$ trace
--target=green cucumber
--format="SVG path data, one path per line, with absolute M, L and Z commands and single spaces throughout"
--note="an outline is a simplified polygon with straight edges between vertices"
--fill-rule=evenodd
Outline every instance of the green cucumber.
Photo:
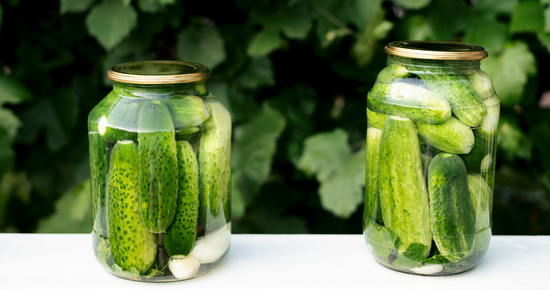
M 379 224 L 383 223 L 380 203 L 379 190 L 379 164 L 380 142 L 382 134 L 382 130 L 374 128 L 367 128 L 366 161 L 366 168 L 365 193 L 363 219 L 363 228 L 367 227 L 372 220 Z
M 107 184 L 109 176 L 109 162 L 112 146 L 104 140 L 100 134 L 96 131 L 90 131 L 89 136 L 90 172 L 90 182 L 92 206 L 92 218 L 93 228 L 96 233 L 101 236 L 107 238 L 109 237 L 109 227 L 107 214 L 108 210 L 107 193 Z
M 470 194 L 473 210 L 475 214 L 475 223 L 476 233 L 490 227 L 490 218 L 489 199 L 492 195 L 492 191 L 488 184 L 483 180 L 482 176 L 475 174 L 468 174 L 467 179 L 468 187 Z
M 375 84 L 369 93 L 367 99 L 367 106 L 371 111 L 379 113 L 386 114 L 408 118 L 421 123 L 428 123 L 433 124 L 440 123 L 448 119 L 451 115 L 451 108 L 446 100 L 441 96 L 421 87 L 404 83 L 394 83 L 390 84 Z
M 145 274 L 155 261 L 157 249 L 157 239 L 156 235 L 149 232 L 143 225 L 141 221 L 139 196 L 137 187 L 138 181 L 138 152 L 133 141 L 119 141 L 113 148 L 110 159 L 109 180 L 108 187 L 109 185 L 109 211 L 110 235 L 109 239 L 114 260 L 116 264 L 126 271 L 136 268 L 140 274 Z
M 464 75 L 470 82 L 475 90 L 482 100 L 489 98 L 495 93 L 494 89 L 493 84 L 489 76 L 484 72 L 478 69 L 476 72 L 469 74 Z
M 450 153 L 459 154 L 466 154 L 470 152 L 475 142 L 474 134 L 469 126 L 465 125 L 456 118 L 452 116 L 444 122 L 439 124 L 430 124 L 418 123 L 417 126 L 419 134 L 426 142 L 437 149 Z
M 197 234 L 198 213 L 199 209 L 198 166 L 196 156 L 191 144 L 187 141 L 177 141 L 178 172 L 178 199 L 175 217 L 173 222 L 164 235 L 164 242 L 166 250 L 170 256 L 186 256 L 192 251 Z
M 369 127 L 373 127 L 379 129 L 383 129 L 384 124 L 387 117 L 387 115 L 386 114 L 382 114 L 371 111 L 367 108 L 366 110 L 367 120 L 367 126 Z
M 483 179 L 479 174 L 468 174 L 468 186 L 470 193 L 473 209 L 476 214 L 475 219 L 476 219 L 475 224 L 476 236 L 474 250 L 485 252 L 488 248 L 491 236 L 491 218 L 490 199 L 492 196 L 492 191 L 488 184 Z
M 134 140 L 137 138 L 138 122 L 138 116 L 144 101 L 140 99 L 120 98 L 109 110 L 106 114 L 105 120 L 101 120 L 99 125 L 100 133 L 107 142 L 114 143 L 120 140 Z
M 401 243 L 398 249 L 400 253 L 405 252 L 411 244 L 419 243 L 426 246 L 422 251 L 421 256 L 425 257 L 429 254 L 432 242 L 432 237 L 430 225 L 428 194 L 425 183 L 421 163 L 421 156 L 417 132 L 414 124 L 410 119 L 393 116 L 389 116 L 386 120 L 380 146 L 380 195 L 383 220 L 386 228 L 399 236 Z
M 464 162 L 469 173 L 473 173 L 480 174 L 487 171 L 492 164 L 493 160 L 491 157 L 492 148 L 488 146 L 488 143 L 483 139 L 476 136 L 474 145 L 472 149 L 469 153 L 464 155 L 460 155 Z
M 180 128 L 193 127 L 201 124 L 210 117 L 210 113 L 205 103 L 202 98 L 194 96 L 176 96 L 164 101 L 169 110 L 175 127 L 178 132 Z
M 475 218 L 468 188 L 467 170 L 465 165 L 461 158 L 457 155 L 446 153 L 440 153 L 430 163 L 428 177 L 428 189 L 430 197 L 430 210 L 431 226 L 433 237 L 438 249 L 443 256 L 451 261 L 457 261 L 472 253 L 475 231 Z
M 229 112 L 216 98 L 210 97 L 205 100 L 211 115 L 204 123 L 205 131 L 201 132 L 200 142 L 198 154 L 199 156 L 199 173 L 200 199 L 199 222 L 200 226 L 204 229 L 214 230 L 221 227 L 230 220 L 231 183 L 230 170 L 231 140 L 231 117 Z
M 177 200 L 178 169 L 174 128 L 168 109 L 163 103 L 157 100 L 152 100 L 144 104 L 140 112 L 138 127 L 139 179 L 139 188 L 142 219 L 145 226 L 151 233 L 163 233 L 172 222 L 176 210 Z
M 449 102 L 453 114 L 463 123 L 469 126 L 474 127 L 480 123 L 487 114 L 487 109 L 472 85 L 463 75 L 457 73 L 450 69 L 430 67 L 414 66 L 409 65 L 408 70 L 416 74 L 422 79 L 429 89 L 435 93 L 444 97 Z
M 404 78 L 406 78 L 409 74 L 409 73 L 406 67 L 401 65 L 395 64 L 391 64 L 387 66 L 381 71 L 380 72 L 377 77 L 376 82 L 382 84 L 388 84 L 392 82 L 397 79 Z
M 495 95 L 491 96 L 493 97 L 483 100 L 483 102 L 487 108 L 488 113 L 486 117 L 482 121 L 479 125 L 479 127 L 473 132 L 478 136 L 486 140 L 492 139 L 495 135 L 497 131 L 498 127 L 499 118 L 500 112 L 500 99 Z

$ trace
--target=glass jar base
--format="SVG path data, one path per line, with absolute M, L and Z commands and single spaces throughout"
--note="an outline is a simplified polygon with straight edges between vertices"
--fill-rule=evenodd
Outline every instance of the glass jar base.
M 106 271 L 108 272 L 116 277 L 121 278 L 127 280 L 139 282 L 160 283 L 177 282 L 181 281 L 185 281 L 197 278 L 205 275 L 209 273 L 214 269 L 220 264 L 221 264 L 229 252 L 229 247 L 224 254 L 216 261 L 212 263 L 206 264 L 201 264 L 196 274 L 190 277 L 186 278 L 178 278 L 171 274 L 166 275 L 162 276 L 156 276 L 148 278 L 143 278 L 143 276 L 139 276 L 136 278 L 131 278 L 126 276 L 118 275 L 110 271 Z M 168 266 L 165 271 L 169 272 Z
M 455 268 L 451 269 L 446 269 L 444 265 L 441 264 L 427 265 L 417 268 L 397 268 L 388 263 L 385 263 L 381 261 L 376 260 L 377 263 L 389 269 L 402 273 L 415 275 L 422 276 L 445 276 L 454 275 L 466 272 L 471 270 L 477 266 L 477 263 L 473 265 L 469 266 L 459 266 Z

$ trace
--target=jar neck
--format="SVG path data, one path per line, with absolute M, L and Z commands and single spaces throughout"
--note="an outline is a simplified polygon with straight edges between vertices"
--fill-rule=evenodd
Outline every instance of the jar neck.
M 207 96 L 208 92 L 205 86 L 206 81 L 195 82 L 174 84 L 134 84 L 118 82 L 113 82 L 113 91 L 120 96 L 135 98 L 158 99 L 171 97 L 173 94 L 182 95 Z
M 392 55 L 391 54 L 390 60 L 390 64 L 401 65 L 413 65 L 419 67 L 437 68 L 446 69 L 452 69 L 458 72 L 465 73 L 474 72 L 480 69 L 480 60 L 442 60 L 422 59 L 418 59 L 408 58 Z

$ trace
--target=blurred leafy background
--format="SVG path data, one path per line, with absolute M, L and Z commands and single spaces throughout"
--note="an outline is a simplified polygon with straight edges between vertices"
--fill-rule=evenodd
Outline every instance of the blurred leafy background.
M 109 92 L 111 84 L 104 74 L 114 64 L 135 60 L 174 59 L 193 61 L 208 65 L 214 72 L 207 86 L 231 111 L 233 118 L 233 227 L 235 233 L 360 233 L 365 159 L 364 143 L 366 127 L 365 109 L 367 92 L 389 59 L 382 49 L 387 42 L 398 40 L 422 40 L 461 41 L 484 46 L 491 56 L 482 62 L 482 69 L 488 72 L 502 101 L 499 135 L 493 229 L 495 234 L 550 234 L 550 54 L 550 0 L 519 1 L 515 0 L 287 0 L 186 1 L 166 0 L 0 0 L 0 232 L 91 232 L 88 153 L 86 119 L 88 112 Z

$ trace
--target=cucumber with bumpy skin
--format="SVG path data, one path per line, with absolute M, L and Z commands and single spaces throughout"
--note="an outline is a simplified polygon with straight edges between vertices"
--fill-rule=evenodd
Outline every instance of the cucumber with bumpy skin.
M 432 242 L 432 237 L 430 225 L 428 194 L 425 183 L 421 163 L 420 148 L 416 129 L 414 124 L 410 119 L 393 116 L 389 116 L 386 121 L 381 139 L 380 150 L 380 196 L 384 225 L 399 237 L 401 243 L 397 250 L 401 253 L 405 253 L 411 244 L 420 244 L 426 247 L 414 247 L 423 251 L 419 255 L 425 258 L 429 254 Z
M 483 255 L 488 248 L 491 236 L 491 219 L 490 215 L 491 211 L 490 206 L 490 200 L 492 196 L 492 191 L 488 184 L 483 179 L 479 174 L 468 174 L 468 187 L 469 189 L 473 207 L 476 214 L 476 236 L 474 250 L 482 252 Z
M 384 124 L 387 117 L 387 115 L 385 114 L 378 113 L 371 111 L 367 108 L 366 110 L 367 120 L 367 126 L 369 127 L 373 127 L 379 129 L 383 129 Z
M 116 264 L 126 271 L 130 271 L 134 267 L 138 270 L 140 274 L 144 274 L 151 267 L 155 260 L 157 250 L 156 235 L 149 232 L 142 224 L 140 214 L 140 204 L 137 186 L 138 182 L 138 153 L 135 144 L 131 141 L 119 141 L 113 148 L 110 161 L 109 178 L 109 211 L 110 235 L 109 240 L 114 260 Z
M 492 165 L 491 150 L 493 148 L 490 148 L 485 140 L 476 136 L 474 145 L 471 151 L 467 154 L 463 155 L 459 155 L 463 160 L 469 173 L 475 173 L 479 174 L 488 170 L 488 166 Z M 490 162 L 490 164 L 486 163 Z
M 230 203 L 231 189 L 230 166 L 231 144 L 231 117 L 227 109 L 216 99 L 208 96 L 205 100 L 210 112 L 210 118 L 204 121 L 205 131 L 201 132 L 199 152 L 199 177 L 200 199 L 199 224 L 203 229 L 207 228 L 213 230 L 222 227 L 226 222 L 230 220 Z
M 165 248 L 170 256 L 187 256 L 192 250 L 197 234 L 198 213 L 199 207 L 198 166 L 196 156 L 191 145 L 188 141 L 177 141 L 178 172 L 178 199 L 175 217 L 173 222 L 167 230 L 164 237 Z
M 100 133 L 107 142 L 114 143 L 120 140 L 134 140 L 137 138 L 138 122 L 138 116 L 144 101 L 139 99 L 124 98 L 120 98 L 109 110 L 106 114 L 106 119 L 101 121 L 100 122 Z
M 401 65 L 395 64 L 390 64 L 390 65 L 384 68 L 378 75 L 376 81 L 377 83 L 386 84 L 393 82 L 394 80 L 407 77 L 409 73 L 406 67 Z
M 491 96 L 493 97 L 483 100 L 483 102 L 487 108 L 488 112 L 487 116 L 481 122 L 478 129 L 474 131 L 475 135 L 487 140 L 491 139 L 495 135 L 498 128 L 498 124 L 500 112 L 500 99 L 495 95 Z
M 98 132 L 93 132 L 89 132 L 89 136 L 90 172 L 90 182 L 92 206 L 92 218 L 93 228 L 96 233 L 101 236 L 107 238 L 109 237 L 109 228 L 107 212 L 108 212 L 107 191 L 107 185 L 110 154 L 112 146 L 106 142 Z
M 452 113 L 463 123 L 469 126 L 474 127 L 480 123 L 487 114 L 487 109 L 472 85 L 463 75 L 457 73 L 450 69 L 437 68 L 433 67 L 413 66 L 409 65 L 408 69 L 420 77 L 431 91 L 444 97 L 449 103 L 452 109 Z
M 433 238 L 441 255 L 451 261 L 457 261 L 472 253 L 475 231 L 475 218 L 468 188 L 468 183 L 466 167 L 461 158 L 457 155 L 446 153 L 440 153 L 430 163 L 428 177 L 428 188 L 430 199 L 430 215 Z
M 375 84 L 369 93 L 367 99 L 367 107 L 373 112 L 403 117 L 411 119 L 417 122 L 424 123 L 435 124 L 440 123 L 448 119 L 451 115 L 451 108 L 448 102 L 441 96 L 421 87 L 404 83 L 393 83 L 391 84 Z
M 176 145 L 174 127 L 167 107 L 161 102 L 157 100 L 152 100 L 144 104 L 140 112 L 139 123 L 138 143 L 139 163 L 139 189 L 141 205 L 141 212 L 143 223 L 148 230 L 154 233 L 160 233 L 164 232 L 172 222 L 175 213 L 177 202 L 177 192 L 178 172 L 176 152 Z
M 428 124 L 418 123 L 417 126 L 419 134 L 427 143 L 436 148 L 445 152 L 457 154 L 466 154 L 470 152 L 475 142 L 474 134 L 469 126 L 465 125 L 456 118 L 452 116 L 444 122 L 439 124 Z
M 379 224 L 383 224 L 382 217 L 382 213 L 380 204 L 379 187 L 379 164 L 380 142 L 382 134 L 382 130 L 374 128 L 367 128 L 366 155 L 366 171 L 365 190 L 364 207 L 363 228 L 365 229 L 372 220 Z
M 180 131 L 179 128 L 194 127 L 201 124 L 210 117 L 210 113 L 205 103 L 202 98 L 194 96 L 176 96 L 164 101 L 169 110 L 175 127 L 177 131 Z
M 484 72 L 478 69 L 476 72 L 469 74 L 464 75 L 470 82 L 475 90 L 482 100 L 489 98 L 494 94 L 494 89 L 493 84 L 489 76 Z

